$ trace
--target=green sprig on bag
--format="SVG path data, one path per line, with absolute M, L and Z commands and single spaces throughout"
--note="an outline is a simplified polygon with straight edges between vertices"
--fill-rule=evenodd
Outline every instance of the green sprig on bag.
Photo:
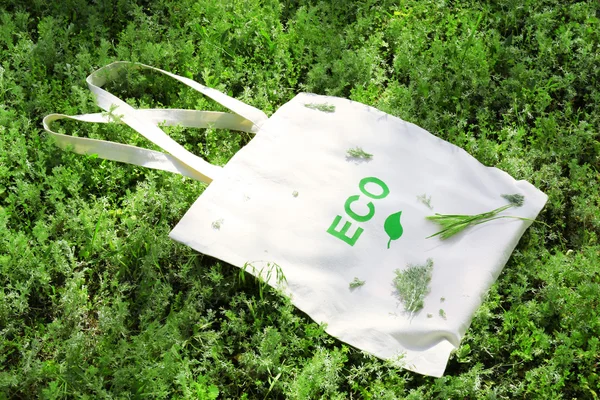
M 429 284 L 432 277 L 433 261 L 430 257 L 423 265 L 419 265 L 409 264 L 406 269 L 402 270 L 399 269 L 395 270 L 395 276 L 393 282 L 397 295 L 404 304 L 405 310 L 412 316 L 424 307 L 424 299 L 430 291 Z
M 437 213 L 432 216 L 427 216 L 426 219 L 433 221 L 439 224 L 444 229 L 426 238 L 438 236 L 443 240 L 447 239 L 461 232 L 467 228 L 473 226 L 498 219 L 509 218 L 535 222 L 535 220 L 523 217 L 503 215 L 497 216 L 502 212 L 513 207 L 521 207 L 524 203 L 525 199 L 523 195 L 519 194 L 505 194 L 501 196 L 510 203 L 488 212 L 474 215 L 455 215 L 441 214 Z

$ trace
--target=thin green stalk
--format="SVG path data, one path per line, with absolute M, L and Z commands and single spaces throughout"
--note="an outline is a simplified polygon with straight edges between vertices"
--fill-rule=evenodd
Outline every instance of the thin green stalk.
M 447 239 L 461 232 L 467 228 L 473 226 L 501 218 L 511 218 L 529 221 L 536 221 L 528 218 L 513 216 L 496 216 L 500 213 L 512 207 L 521 207 L 524 202 L 524 196 L 516 193 L 511 195 L 502 195 L 503 198 L 509 201 L 509 204 L 497 208 L 491 211 L 474 215 L 462 215 L 442 214 L 436 213 L 435 215 L 426 217 L 426 218 L 439 224 L 443 229 L 436 233 L 427 237 L 428 238 L 439 236 L 442 240 Z
M 549 225 L 544 222 L 529 218 L 516 216 L 499 216 L 483 221 L 478 222 L 475 224 L 481 224 L 481 223 L 490 221 L 498 219 L 502 219 L 507 218 L 516 219 L 538 223 L 540 223 L 550 228 L 550 225 Z

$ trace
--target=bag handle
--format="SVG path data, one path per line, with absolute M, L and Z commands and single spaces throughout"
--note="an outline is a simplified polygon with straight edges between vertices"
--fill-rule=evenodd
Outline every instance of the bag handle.
M 187 127 L 215 127 L 257 133 L 260 127 L 268 118 L 263 112 L 238 100 L 186 78 L 143 64 L 119 61 L 108 65 L 90 74 L 86 80 L 90 89 L 96 96 L 98 106 L 114 115 L 119 115 L 118 121 L 126 124 L 166 151 L 167 154 L 133 146 L 94 139 L 74 137 L 57 133 L 50 129 L 50 123 L 60 119 L 71 119 L 86 122 L 106 123 L 111 121 L 111 117 L 103 114 L 88 114 L 76 116 L 68 116 L 60 114 L 52 114 L 45 117 L 43 121 L 44 129 L 56 139 L 56 143 L 62 148 L 72 146 L 74 152 L 81 154 L 96 153 L 98 157 L 182 174 L 209 184 L 219 173 L 222 167 L 215 166 L 188 151 L 167 135 L 156 124 L 161 121 L 169 125 L 180 124 Z M 237 114 L 193 110 L 159 109 L 137 110 L 102 88 L 105 83 L 117 77 L 120 71 L 129 66 L 150 69 L 167 75 L 206 95 Z
M 55 138 L 55 144 L 64 149 L 70 148 L 76 154 L 94 154 L 101 158 L 180 174 L 202 182 L 209 183 L 207 174 L 200 173 L 169 154 L 129 145 L 104 140 L 70 136 L 57 133 L 50 129 L 50 124 L 57 120 L 66 119 L 94 123 L 108 123 L 113 122 L 108 114 L 101 113 L 70 116 L 60 114 L 51 114 L 45 117 L 43 121 L 44 129 Z M 180 125 L 186 127 L 205 128 L 210 127 L 234 130 L 252 133 L 252 123 L 237 115 L 218 112 L 169 109 L 142 109 L 135 112 L 154 123 L 164 122 L 166 126 Z M 214 179 L 220 168 L 209 164 L 211 168 L 217 168 L 209 174 Z
M 260 110 L 227 95 L 219 91 L 205 86 L 188 78 L 184 77 L 144 64 L 125 61 L 118 61 L 110 64 L 95 71 L 86 78 L 90 90 L 96 95 L 98 106 L 107 112 L 118 98 L 101 88 L 105 83 L 116 78 L 121 71 L 127 68 L 142 69 L 149 69 L 164 74 L 209 97 L 226 108 L 252 122 L 256 127 L 256 131 L 268 119 L 267 115 Z

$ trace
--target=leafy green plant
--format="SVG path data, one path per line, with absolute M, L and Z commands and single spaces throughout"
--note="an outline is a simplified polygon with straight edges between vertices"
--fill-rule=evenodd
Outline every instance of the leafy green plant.
M 347 150 L 347 155 L 350 157 L 367 160 L 370 160 L 373 156 L 373 155 L 366 152 L 361 148 L 359 147 L 354 147 L 356 148 L 351 148 Z
M 367 282 L 362 280 L 361 280 L 356 277 L 349 283 L 349 288 L 351 289 L 355 289 L 362 286 Z
M 0 4 L 0 330 L 0 398 L 197 398 L 197 383 L 204 393 L 215 385 L 221 398 L 362 398 L 369 399 L 488 398 L 593 399 L 600 394 L 599 358 L 600 228 L 598 127 L 600 123 L 599 57 L 600 29 L 596 0 L 572 2 L 526 0 L 452 3 L 429 0 L 340 2 L 274 1 L 166 1 L 52 2 L 34 0 Z M 498 167 L 516 178 L 529 181 L 550 196 L 540 221 L 527 231 L 476 314 L 460 348 L 448 365 L 444 377 L 437 379 L 415 375 L 355 349 L 344 346 L 275 291 L 264 288 L 262 298 L 255 280 L 237 280 L 239 270 L 171 241 L 167 234 L 207 186 L 167 173 L 80 156 L 54 148 L 39 126 L 43 115 L 54 112 L 74 114 L 99 112 L 84 82 L 88 73 L 115 60 L 141 61 L 183 75 L 229 94 L 271 114 L 301 91 L 338 96 L 367 104 L 417 125 L 467 151 L 485 165 Z M 133 71 L 107 87 L 134 107 L 226 111 L 207 98 L 156 74 Z M 222 130 L 163 128 L 189 151 L 222 166 L 253 136 Z M 121 124 L 87 124 L 66 121 L 57 125 L 64 133 L 152 147 L 145 139 Z
M 220 230 L 221 226 L 224 224 L 224 220 L 222 218 L 217 220 L 216 220 L 211 223 L 212 228 L 216 230 Z
M 424 304 L 424 299 L 430 290 L 429 285 L 431 279 L 433 268 L 433 259 L 427 259 L 424 265 L 417 265 L 409 264 L 404 270 L 396 269 L 393 283 L 398 296 L 404 305 L 404 308 L 411 316 L 423 308 Z
M 207 383 L 207 379 L 201 375 L 193 385 L 195 390 L 194 393 L 195 399 L 202 400 L 214 400 L 218 398 L 219 392 L 217 386 Z
M 331 113 L 335 112 L 335 106 L 331 104 L 325 103 L 307 103 L 303 105 L 306 106 L 304 107 L 314 110 L 316 110 L 327 113 Z
M 433 210 L 433 207 L 431 203 L 431 196 L 427 196 L 426 194 L 422 194 L 417 196 L 417 200 L 426 206 L 431 210 Z
M 264 292 L 270 283 L 271 284 L 281 287 L 287 284 L 287 280 L 281 267 L 277 263 L 260 261 L 246 262 L 239 272 L 239 278 L 242 283 L 245 283 L 245 273 L 248 271 L 258 279 L 259 287 L 259 295 L 261 299 L 264 299 Z M 275 279 L 274 283 L 271 283 L 271 278 Z
M 116 111 L 118 110 L 118 106 L 114 104 L 112 104 L 107 112 L 103 112 L 102 115 L 108 119 L 111 123 L 122 123 L 123 114 L 117 114 Z

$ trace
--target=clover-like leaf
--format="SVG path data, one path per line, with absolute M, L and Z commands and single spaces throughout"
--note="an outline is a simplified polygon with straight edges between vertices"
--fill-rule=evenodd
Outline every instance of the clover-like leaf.
M 401 218 L 402 211 L 397 212 L 388 216 L 384 224 L 384 228 L 386 232 L 390 239 L 388 242 L 387 247 L 389 250 L 391 241 L 399 239 L 403 233 L 403 228 L 400 220 Z

